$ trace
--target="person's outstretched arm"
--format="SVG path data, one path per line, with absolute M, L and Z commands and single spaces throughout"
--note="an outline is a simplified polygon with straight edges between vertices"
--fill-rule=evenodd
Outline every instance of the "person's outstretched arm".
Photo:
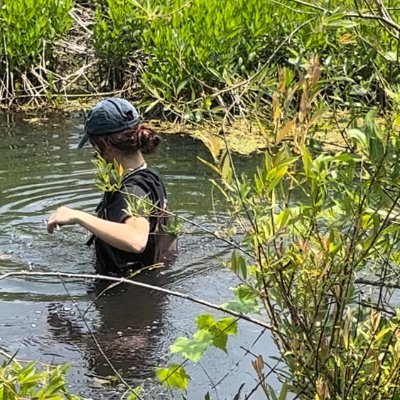
M 106 243 L 118 249 L 134 253 L 141 253 L 145 248 L 147 244 L 150 228 L 148 220 L 143 217 L 128 217 L 121 223 L 104 220 L 82 211 L 76 210 L 66 207 L 60 207 L 51 215 L 48 221 L 47 228 L 48 232 L 52 234 L 57 226 L 70 225 L 78 224 L 85 228 Z

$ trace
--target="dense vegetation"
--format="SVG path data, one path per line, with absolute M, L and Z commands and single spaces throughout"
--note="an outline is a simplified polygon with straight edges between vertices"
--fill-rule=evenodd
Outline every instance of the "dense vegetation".
M 275 107 L 275 121 L 282 120 L 288 95 L 295 91 L 300 100 L 300 108 L 270 142 L 263 160 L 251 175 L 242 175 L 236 170 L 229 149 L 222 151 L 215 145 L 208 146 L 215 162 L 202 161 L 209 165 L 218 176 L 214 183 L 222 194 L 231 217 L 228 226 L 218 228 L 234 240 L 231 258 L 228 266 L 237 276 L 240 283 L 234 290 L 235 299 L 221 306 L 241 314 L 215 321 L 209 314 L 196 318 L 197 331 L 190 337 L 178 338 L 170 348 L 172 353 L 181 355 L 183 361 L 158 370 L 158 377 L 171 387 L 186 388 L 190 378 L 183 367 L 188 361 L 198 364 L 209 347 L 226 350 L 228 336 L 236 333 L 238 321 L 245 316 L 254 318 L 252 322 L 269 330 L 279 351 L 279 358 L 255 354 L 252 362 L 256 382 L 253 389 L 244 391 L 238 381 L 236 398 L 251 398 L 253 393 L 263 393 L 266 399 L 283 400 L 291 398 L 324 400 L 329 399 L 397 399 L 400 389 L 400 357 L 399 310 L 394 289 L 400 289 L 400 241 L 399 208 L 400 194 L 398 160 L 400 154 L 399 131 L 399 108 L 388 113 L 374 108 L 365 113 L 354 107 L 346 117 L 348 125 L 342 128 L 335 114 L 327 120 L 321 107 L 320 74 L 318 61 L 314 58 L 300 81 L 294 80 L 287 91 L 281 81 L 281 96 Z M 282 384 L 280 391 L 270 385 L 270 377 L 275 375 Z M 325 124 L 328 133 L 321 148 L 321 123 Z M 378 119 L 378 111 L 384 114 L 385 119 Z
M 192 337 L 178 338 L 170 350 L 184 361 L 157 370 L 157 377 L 172 388 L 186 389 L 189 377 L 184 368 L 186 361 L 198 363 L 207 348 L 213 346 L 226 351 L 228 336 L 236 333 L 238 319 L 245 317 L 269 330 L 280 355 L 275 365 L 259 356 L 253 362 L 255 380 L 267 398 L 334 399 L 398 399 L 400 386 L 400 319 L 392 290 L 400 288 L 400 233 L 398 220 L 400 195 L 398 160 L 399 155 L 400 101 L 398 91 L 400 27 L 398 21 L 400 2 L 396 0 L 327 1 L 229 0 L 101 0 L 89 5 L 73 5 L 69 1 L 19 2 L 17 7 L 9 0 L 0 9 L 3 42 L 0 64 L 2 98 L 8 100 L 26 96 L 31 98 L 59 99 L 66 95 L 105 92 L 121 93 L 139 100 L 147 112 L 164 113 L 197 122 L 205 118 L 219 128 L 220 136 L 203 134 L 211 154 L 210 160 L 203 160 L 217 175 L 214 182 L 231 216 L 228 227 L 220 227 L 235 249 L 228 264 L 241 283 L 234 291 L 235 299 L 220 306 L 234 316 L 217 319 L 209 313 L 196 318 L 197 330 Z M 265 134 L 265 158 L 252 175 L 242 176 L 236 171 L 229 148 L 221 149 L 226 123 L 238 115 L 248 117 Z M 73 53 L 60 52 L 60 40 L 69 36 L 85 40 L 87 54 L 77 73 L 68 69 L 77 65 Z M 274 373 L 282 384 L 281 391 L 268 385 L 268 377 Z M 261 309 L 261 316 L 253 317 Z
M 253 102 L 269 105 L 277 89 L 276 80 L 279 68 L 285 66 L 292 74 L 298 74 L 313 54 L 317 54 L 323 67 L 321 73 L 325 83 L 323 90 L 326 100 L 345 107 L 353 103 L 393 102 L 394 93 L 388 89 L 388 84 L 397 86 L 399 66 L 397 51 L 400 28 L 397 24 L 398 0 L 387 0 L 384 4 L 377 0 L 351 1 L 318 1 L 309 4 L 298 0 L 283 2 L 272 0 L 239 0 L 234 2 L 226 0 L 99 0 L 91 4 L 73 4 L 73 0 L 34 1 L 30 0 L 16 1 L 5 0 L 0 10 L 0 23 L 3 32 L 0 53 L 1 99 L 9 101 L 14 98 L 62 98 L 67 95 L 119 91 L 142 102 L 150 112 L 172 111 L 192 120 L 200 120 L 205 112 L 211 116 L 229 108 L 233 114 L 244 113 Z

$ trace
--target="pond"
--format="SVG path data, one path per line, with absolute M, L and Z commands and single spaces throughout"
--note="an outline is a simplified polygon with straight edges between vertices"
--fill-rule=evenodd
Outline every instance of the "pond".
M 16 353 L 19 360 L 35 360 L 51 364 L 69 363 L 68 386 L 71 392 L 87 399 L 120 399 L 125 390 L 121 384 L 112 384 L 110 362 L 131 386 L 143 385 L 145 399 L 181 398 L 178 394 L 169 392 L 159 385 L 154 375 L 155 367 L 181 360 L 170 355 L 168 349 L 175 338 L 192 334 L 194 327 L 194 319 L 198 314 L 212 311 L 186 300 L 135 287 L 117 287 L 96 299 L 102 288 L 91 281 L 39 277 L 0 280 L 0 349 L 10 354 Z M 76 150 L 82 119 L 57 117 L 37 120 L 26 115 L 0 115 L 0 190 L 0 273 L 27 270 L 42 272 L 58 271 L 74 273 L 93 273 L 94 250 L 84 245 L 89 235 L 80 227 L 69 227 L 49 236 L 46 231 L 46 221 L 52 210 L 62 205 L 93 212 L 102 194 L 94 187 L 95 170 L 91 162 L 91 149 Z M 235 277 L 221 265 L 231 252 L 227 245 L 189 223 L 185 223 L 179 239 L 179 254 L 174 264 L 158 272 L 144 274 L 139 280 L 221 304 L 232 297 L 230 288 L 237 283 Z M 146 160 L 165 177 L 171 209 L 199 225 L 215 231 L 224 213 L 214 207 L 209 171 L 197 160 L 196 156 L 208 157 L 202 144 L 182 135 L 165 136 L 158 152 Z M 253 354 L 262 354 L 265 359 L 275 353 L 275 348 L 267 333 L 263 333 L 260 327 L 240 322 L 238 336 L 229 340 L 228 355 L 219 350 L 209 349 L 200 364 L 186 366 L 191 379 L 188 392 L 188 399 L 202 399 L 208 390 L 212 398 L 231 399 L 244 382 L 243 394 L 250 394 L 257 385 L 252 368 Z M 250 398 L 264 398 L 257 389 Z M 250 163 L 247 159 L 239 161 L 245 165 Z

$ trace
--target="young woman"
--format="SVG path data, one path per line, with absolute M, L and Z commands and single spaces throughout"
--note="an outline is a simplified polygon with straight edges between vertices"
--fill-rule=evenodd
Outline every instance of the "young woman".
M 167 217 L 166 208 L 167 204 L 165 188 L 161 177 L 156 171 L 148 167 L 142 155 L 154 152 L 161 139 L 149 128 L 139 123 L 139 116 L 136 110 L 128 101 L 118 98 L 110 98 L 101 101 L 91 108 L 86 118 L 84 135 L 78 146 L 80 148 L 88 141 L 107 163 L 117 162 L 123 168 L 122 188 L 110 192 L 106 192 L 96 210 L 97 216 L 66 207 L 60 207 L 49 218 L 47 228 L 49 233 L 53 233 L 57 226 L 79 224 L 92 233 L 92 238 L 87 244 L 94 242 L 96 252 L 96 272 L 104 274 L 126 275 L 130 270 L 146 266 L 169 259 L 174 250 L 175 244 L 174 238 L 162 231 L 162 226 L 166 223 Z M 128 196 L 144 199 L 144 202 L 154 205 L 149 216 L 133 216 L 127 212 Z

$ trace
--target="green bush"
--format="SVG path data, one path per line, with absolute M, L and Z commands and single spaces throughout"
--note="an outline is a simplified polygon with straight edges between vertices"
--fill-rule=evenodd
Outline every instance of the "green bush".
M 139 79 L 151 105 L 162 103 L 167 109 L 171 106 L 181 111 L 208 110 L 214 105 L 225 106 L 258 96 L 268 100 L 274 89 L 274 83 L 278 67 L 286 66 L 299 73 L 312 55 L 317 54 L 324 65 L 323 75 L 326 80 L 324 91 L 328 100 L 338 102 L 342 107 L 354 102 L 376 101 L 385 91 L 385 80 L 396 84 L 398 72 L 396 32 L 385 29 L 376 21 L 355 18 L 354 3 L 349 1 L 319 1 L 310 5 L 262 0 L 239 0 L 234 2 L 227 0 L 195 0 L 188 2 L 184 0 L 105 0 L 97 11 L 94 38 L 97 53 L 105 65 L 125 68 L 131 54 L 146 65 Z M 254 74 L 258 77 L 247 84 L 242 83 Z M 389 3 L 393 10 L 400 2 L 396 0 Z M 371 13 L 365 4 L 360 13 Z M 241 82 L 237 90 L 229 89 Z
M 315 146 L 321 139 L 320 127 L 314 121 L 321 115 L 318 79 L 320 74 L 318 61 L 314 57 L 310 62 L 310 67 L 281 94 L 281 106 L 275 103 L 274 116 L 278 127 L 284 118 L 286 95 L 295 93 L 300 99 L 300 108 L 278 133 L 252 174 L 241 176 L 234 166 L 228 148 L 221 154 L 209 146 L 215 163 L 206 162 L 217 175 L 214 184 L 223 195 L 230 218 L 228 224 L 236 242 L 227 265 L 237 277 L 240 284 L 234 289 L 235 299 L 221 306 L 253 318 L 254 326 L 262 326 L 269 330 L 279 353 L 267 361 L 271 349 L 266 341 L 262 355 L 253 354 L 254 388 L 260 387 L 266 399 L 286 399 L 290 398 L 324 400 L 330 399 L 375 400 L 397 399 L 400 392 L 400 312 L 394 288 L 400 289 L 400 189 L 398 159 L 400 154 L 399 125 L 399 108 L 392 113 L 380 114 L 375 108 L 364 114 L 352 108 L 352 124 L 338 131 L 334 118 L 326 121 L 328 146 L 315 151 Z M 180 355 L 183 361 L 158 370 L 157 375 L 162 382 L 172 388 L 186 389 L 190 378 L 185 369 L 188 361 L 198 364 L 207 349 L 212 346 L 225 350 L 228 334 L 234 334 L 237 320 L 244 317 L 236 314 L 237 319 L 228 318 L 218 321 L 204 315 L 197 318 L 197 330 L 191 338 L 178 338 L 170 348 L 171 352 Z M 268 380 L 272 373 L 283 383 L 279 395 Z M 218 226 L 218 232 L 227 232 L 227 226 Z M 242 388 L 241 382 L 237 382 L 238 399 Z M 290 140 L 284 143 L 282 130 Z M 258 307 L 264 311 L 254 318 Z M 386 121 L 378 119 L 383 114 Z
M 65 387 L 66 384 L 65 377 L 67 366 L 54 367 L 48 366 L 43 366 L 39 367 L 34 363 L 30 363 L 24 366 L 15 361 L 9 361 L 0 366 L 0 398 L 4 400 L 34 399 L 41 400 L 79 400 L 79 397 L 69 394 Z
M 0 76 L 4 84 L 8 81 L 7 90 L 13 90 L 13 82 L 17 83 L 20 75 L 27 72 L 41 63 L 47 62 L 51 63 L 54 48 L 52 44 L 66 33 L 70 26 L 69 12 L 73 4 L 73 0 L 2 0 L 0 7 L 0 27 L 1 33 L 0 56 Z

